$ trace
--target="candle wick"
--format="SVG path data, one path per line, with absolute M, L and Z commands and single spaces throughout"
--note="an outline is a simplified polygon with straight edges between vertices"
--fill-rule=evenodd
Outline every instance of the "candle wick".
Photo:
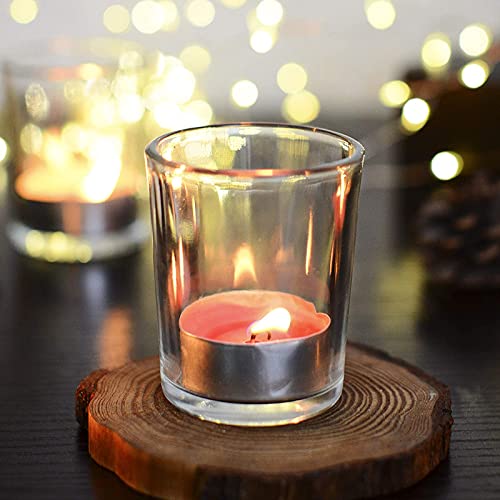
M 257 335 L 256 333 L 252 333 L 250 336 L 250 339 L 245 342 L 248 343 L 257 343 L 260 341 L 258 340 L 257 339 Z M 267 341 L 270 341 L 272 337 L 271 331 L 268 331 L 267 334 Z M 263 333 L 265 332 L 260 332 Z

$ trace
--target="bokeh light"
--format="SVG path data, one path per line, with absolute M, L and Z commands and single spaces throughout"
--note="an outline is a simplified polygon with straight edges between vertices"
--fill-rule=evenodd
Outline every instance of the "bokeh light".
M 426 101 L 420 98 L 412 98 L 406 102 L 402 109 L 401 122 L 403 127 L 410 132 L 416 132 L 424 126 L 428 120 L 430 115 L 430 106 Z
M 490 72 L 489 65 L 484 61 L 480 60 L 476 60 L 468 63 L 461 69 L 459 74 L 461 83 L 465 86 L 469 88 L 474 89 L 481 87 L 487 80 L 489 76 Z
M 291 62 L 292 63 L 287 63 L 280 67 L 277 73 L 277 83 L 280 89 L 287 94 L 291 94 L 299 92 L 305 88 L 308 80 L 308 76 L 306 70 L 299 64 Z
M 283 17 L 283 8 L 280 2 L 276 0 L 263 0 L 256 6 L 256 15 L 257 19 L 262 25 L 267 26 L 275 26 L 280 23 Z
M 460 47 L 464 53 L 470 56 L 475 57 L 482 55 L 488 50 L 491 45 L 493 37 L 489 28 L 482 24 L 476 23 L 465 27 L 461 32 L 459 38 L 459 43 Z
M 75 103 L 80 101 L 84 98 L 86 90 L 85 87 L 85 82 L 78 80 L 69 80 L 64 83 L 64 87 L 63 90 L 65 98 L 70 102 Z
M 90 102 L 93 102 L 93 99 L 106 99 L 111 97 L 111 82 L 106 78 L 89 78 L 89 79 L 86 85 L 86 95 L 90 97 Z M 90 71 L 88 75 L 89 77 L 92 73 Z M 97 65 L 96 68 L 100 68 Z
M 211 56 L 209 51 L 205 48 L 201 46 L 197 45 L 191 45 L 184 48 L 181 52 L 179 57 L 184 66 L 193 72 L 197 74 L 201 74 L 207 71 L 211 63 Z
M 283 101 L 282 108 L 283 116 L 288 120 L 297 123 L 307 123 L 317 118 L 320 110 L 320 103 L 318 98 L 312 93 L 306 90 L 302 90 L 301 92 L 287 95 Z
M 106 127 L 112 125 L 115 119 L 115 115 L 116 109 L 113 100 L 106 98 L 95 98 L 91 101 L 90 105 L 86 111 L 88 114 L 88 119 L 92 125 L 97 128 L 102 127 Z
M 7 142 L 1 136 L 0 138 L 0 163 L 4 162 L 6 159 L 8 155 L 9 150 Z
M 186 103 L 192 97 L 196 84 L 196 79 L 192 72 L 182 66 L 175 66 L 169 70 L 166 76 L 162 82 L 162 90 L 166 99 L 173 101 L 178 104 Z
M 269 31 L 264 29 L 259 29 L 251 34 L 250 39 L 250 45 L 253 50 L 258 53 L 265 53 L 269 52 L 274 45 L 275 41 L 275 35 Z
M 25 241 L 25 246 L 28 254 L 35 257 L 41 256 L 45 245 L 45 241 L 40 231 L 34 230 L 30 230 L 26 236 Z
M 137 69 L 141 67 L 144 63 L 142 55 L 136 50 L 129 50 L 122 53 L 119 58 L 119 69 L 127 71 L 132 71 Z
M 193 25 L 197 27 L 205 27 L 211 24 L 214 19 L 215 15 L 215 8 L 212 2 L 208 0 L 191 0 L 187 5 L 185 14 L 189 22 Z
M 173 31 L 179 26 L 180 18 L 177 6 L 172 0 L 163 0 L 158 2 L 163 10 L 163 23 L 161 27 L 162 31 Z
M 438 179 L 446 181 L 457 177 L 462 171 L 464 162 L 462 156 L 455 152 L 449 151 L 443 151 L 438 153 L 432 158 L 430 166 L 432 174 Z
M 173 102 L 163 101 L 155 105 L 153 109 L 153 115 L 156 122 L 162 127 L 168 129 L 173 129 L 177 127 L 176 123 L 180 122 L 179 121 L 181 112 L 179 107 Z
M 118 72 L 111 84 L 111 90 L 114 96 L 118 98 L 118 99 L 126 95 L 133 94 L 137 93 L 139 85 L 138 75 L 134 73 L 124 73 Z
M 379 98 L 382 103 L 383 104 L 388 107 L 400 107 L 409 99 L 411 95 L 411 91 L 409 86 L 404 82 L 400 80 L 395 80 L 384 83 L 379 90 Z
M 176 67 L 183 66 L 183 65 L 179 58 L 176 57 L 171 55 L 162 55 L 162 72 L 165 73 L 169 71 L 173 68 Z
M 385 30 L 391 27 L 395 21 L 396 17 L 396 11 L 391 0 L 365 0 L 365 14 L 370 25 L 376 29 L 381 30 Z
M 78 74 L 81 79 L 89 81 L 90 80 L 94 80 L 100 77 L 103 73 L 103 69 L 95 63 L 83 63 L 78 66 L 77 71 Z
M 36 17 L 38 13 L 38 6 L 36 0 L 13 0 L 10 5 L 10 14 L 14 21 L 21 24 L 28 24 L 32 22 Z
M 228 8 L 235 9 L 241 7 L 245 4 L 247 0 L 220 0 L 221 4 Z
M 78 262 L 85 263 L 89 262 L 92 257 L 92 248 L 86 243 L 82 242 L 76 237 L 60 232 L 44 232 L 36 230 L 30 230 L 25 237 L 24 245 L 27 254 L 33 257 L 43 258 L 50 262 Z
M 28 87 L 25 93 L 25 99 L 26 109 L 33 119 L 40 121 L 45 119 L 48 115 L 50 107 L 50 104 L 44 89 L 39 83 L 31 83 Z
M 447 65 L 451 56 L 451 46 L 449 38 L 444 33 L 433 33 L 427 36 L 422 47 L 421 56 L 422 61 L 425 68 L 431 70 L 441 69 Z
M 188 114 L 195 116 L 198 120 L 196 125 L 200 126 L 209 124 L 212 120 L 213 116 L 213 112 L 212 108 L 209 103 L 204 100 L 194 100 L 190 102 L 186 105 L 185 110 Z
M 77 123 L 73 122 L 67 122 L 63 127 L 61 131 L 61 138 L 62 142 L 66 148 L 76 153 L 80 153 L 84 152 L 88 144 L 89 140 L 89 135 L 87 131 L 82 126 Z
M 245 108 L 251 107 L 257 101 L 258 95 L 258 89 L 256 85 L 252 81 L 246 80 L 240 80 L 233 85 L 231 89 L 231 96 L 233 101 L 238 107 Z
M 156 82 L 152 82 L 145 86 L 142 93 L 146 109 L 153 110 L 156 106 L 160 102 L 168 100 L 168 97 L 165 92 L 161 81 Z
M 43 134 L 40 128 L 32 123 L 28 123 L 21 129 L 20 136 L 20 144 L 23 150 L 28 154 L 37 154 L 41 151 L 43 144 Z
M 137 122 L 142 118 L 145 108 L 142 99 L 139 95 L 135 94 L 130 94 L 124 96 L 119 99 L 118 104 L 118 113 L 122 121 L 126 123 L 133 123 Z
M 127 8 L 119 4 L 115 4 L 110 6 L 104 11 L 103 16 L 103 23 L 106 28 L 112 33 L 122 33 L 126 32 L 129 27 L 130 23 L 130 16 Z
M 165 20 L 165 14 L 163 9 L 160 4 L 152 0 L 141 0 L 133 7 L 131 15 L 133 26 L 140 32 L 146 34 L 151 34 L 155 33 L 161 29 Z

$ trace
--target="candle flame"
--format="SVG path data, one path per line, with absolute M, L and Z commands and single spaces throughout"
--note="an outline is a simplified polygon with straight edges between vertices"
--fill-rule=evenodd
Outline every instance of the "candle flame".
M 43 157 L 46 161 L 49 168 L 60 173 L 66 168 L 70 160 L 70 154 L 60 137 L 57 131 L 49 129 L 43 135 L 43 142 L 42 153 Z
M 98 203 L 107 200 L 113 192 L 119 179 L 122 166 L 121 157 L 122 144 L 119 138 L 111 136 L 104 136 L 97 138 L 91 148 L 89 155 L 92 162 L 92 166 L 89 172 L 84 179 L 82 187 L 82 193 L 85 199 L 93 203 Z
M 234 266 L 234 275 L 233 284 L 236 288 L 249 280 L 255 282 L 257 281 L 254 258 L 252 251 L 247 244 L 242 244 L 236 252 L 233 260 Z
M 257 334 L 267 333 L 267 340 L 271 340 L 271 332 L 287 332 L 291 323 L 291 316 L 289 312 L 286 308 L 280 307 L 272 310 L 259 320 L 256 321 L 250 325 L 247 331 L 251 338 L 251 341 L 255 340 Z

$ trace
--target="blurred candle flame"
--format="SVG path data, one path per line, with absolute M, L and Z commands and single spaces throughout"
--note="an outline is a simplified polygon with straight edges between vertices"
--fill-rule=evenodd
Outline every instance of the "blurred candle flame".
M 110 197 L 115 188 L 119 178 L 122 166 L 121 157 L 121 141 L 115 137 L 100 136 L 95 142 L 90 152 L 89 156 L 92 160 L 92 166 L 90 171 L 86 176 L 83 182 L 82 189 L 82 194 L 86 200 L 95 203 L 103 202 Z
M 68 164 L 70 159 L 70 156 L 60 137 L 59 132 L 49 129 L 44 133 L 43 148 L 43 156 L 47 161 L 47 166 L 52 169 L 60 172 L 64 170 Z

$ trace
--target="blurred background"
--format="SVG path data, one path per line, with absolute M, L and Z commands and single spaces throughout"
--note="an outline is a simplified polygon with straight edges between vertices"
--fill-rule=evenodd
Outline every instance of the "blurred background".
M 314 0 L 306 4 L 297 1 L 215 0 L 150 0 L 121 2 L 90 0 L 84 2 L 24 0 L 4 1 L 0 4 L 0 25 L 2 36 L 2 56 L 11 58 L 21 44 L 50 37 L 108 37 L 132 40 L 151 50 L 180 59 L 196 78 L 196 94 L 211 105 L 215 119 L 267 119 L 303 122 L 328 123 L 339 117 L 361 116 L 367 118 L 379 118 L 388 116 L 387 105 L 399 105 L 406 94 L 402 87 L 382 87 L 388 81 L 403 79 L 409 69 L 422 68 L 433 71 L 456 71 L 468 61 L 484 55 L 500 27 L 499 6 L 497 0 L 483 0 L 472 5 L 468 0 L 420 0 L 408 3 L 401 0 L 343 1 Z M 242 80 L 252 84 L 234 86 Z
M 3 168 L 1 181 L 25 201 L 62 203 L 70 199 L 97 204 L 125 195 L 145 195 L 141 155 L 145 144 L 159 134 L 176 129 L 222 121 L 264 120 L 319 125 L 351 134 L 366 145 L 370 168 L 365 180 L 371 185 L 396 184 L 403 187 L 440 187 L 481 171 L 493 175 L 500 155 L 496 145 L 500 48 L 494 36 L 500 32 L 498 0 L 484 0 L 473 5 L 467 0 L 418 1 L 382 0 L 287 2 L 276 0 L 164 0 L 71 2 L 60 0 L 5 0 L 0 7 L 4 91 L 0 111 L 0 163 L 13 166 L 9 177 Z M 23 226 L 8 233 L 15 246 L 26 254 L 26 238 L 35 243 L 35 254 L 41 252 L 40 234 L 26 232 L 31 228 L 74 234 L 74 228 L 60 227 L 52 221 L 46 228 L 23 211 Z M 403 196 L 400 213 L 414 215 L 428 193 L 424 191 L 411 203 Z M 434 245 L 434 219 L 425 215 L 420 241 Z M 80 247 L 81 262 L 101 254 L 101 249 Z M 453 200 L 452 220 L 459 216 L 462 204 Z M 129 206 L 123 227 L 137 216 Z M 75 251 L 68 257 L 55 260 L 75 260 Z M 447 232 L 438 220 L 438 233 Z M 139 241 L 142 235 L 135 233 L 130 240 Z M 86 225 L 82 214 L 78 227 Z M 133 168 L 140 177 L 131 178 Z M 25 209 L 14 206 L 15 214 Z

